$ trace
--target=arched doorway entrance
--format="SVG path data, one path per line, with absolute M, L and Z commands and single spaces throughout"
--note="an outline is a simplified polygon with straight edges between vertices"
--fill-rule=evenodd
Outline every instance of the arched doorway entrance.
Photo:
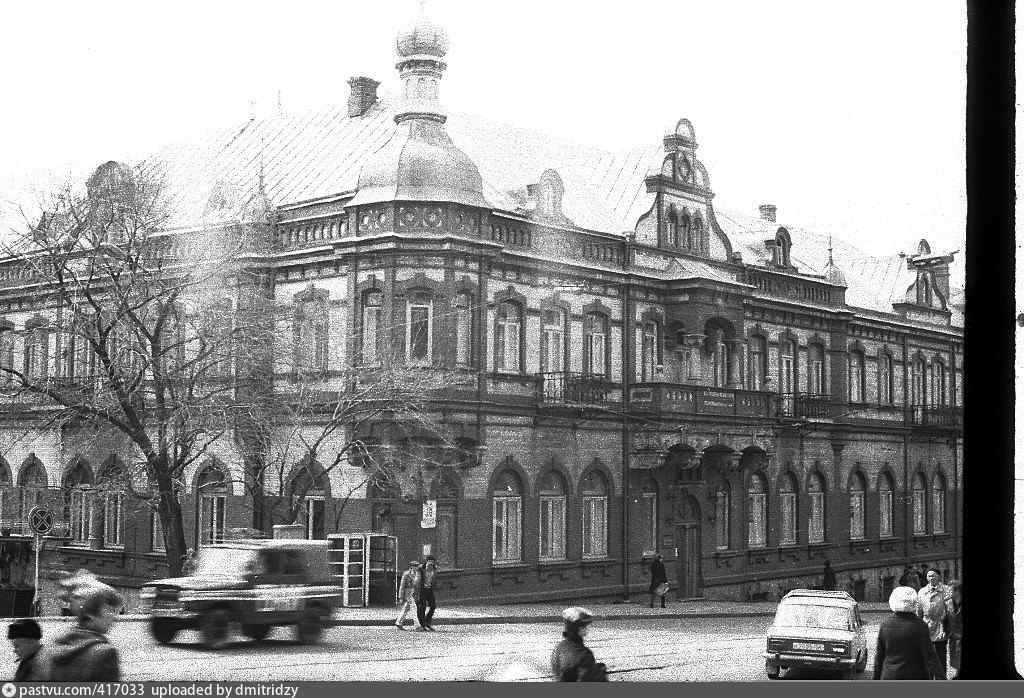
M 686 496 L 677 506 L 675 521 L 675 543 L 677 551 L 677 575 L 678 585 L 677 594 L 678 598 L 693 598 L 702 596 L 702 572 L 701 568 L 702 556 L 700 522 L 701 518 L 699 504 L 693 496 Z

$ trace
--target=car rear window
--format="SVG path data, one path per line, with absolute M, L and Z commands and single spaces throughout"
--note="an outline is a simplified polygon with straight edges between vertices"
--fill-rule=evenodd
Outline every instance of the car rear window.
M 778 608 L 775 621 L 776 625 L 850 630 L 850 619 L 849 612 L 846 608 L 830 606 L 783 603 Z

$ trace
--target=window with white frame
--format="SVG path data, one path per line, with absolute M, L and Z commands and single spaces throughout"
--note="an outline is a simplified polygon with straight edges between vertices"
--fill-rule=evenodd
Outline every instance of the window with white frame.
M 103 546 L 108 547 L 124 547 L 125 508 L 124 504 L 129 475 L 123 466 L 116 462 L 107 466 L 102 472 L 99 484 L 100 494 L 103 510 Z
M 763 389 L 767 375 L 767 344 L 765 338 L 758 335 L 750 337 L 749 350 L 749 386 L 751 390 L 759 391 Z
M 65 500 L 70 531 L 70 536 L 73 544 L 83 544 L 88 542 L 93 533 L 92 528 L 93 511 L 96 504 L 96 493 L 91 469 L 85 463 L 79 462 L 72 467 L 65 479 Z
M 322 297 L 308 297 L 298 303 L 295 319 L 295 359 L 296 369 L 301 372 L 321 372 L 327 369 L 328 320 L 326 302 Z
M 926 522 L 927 490 L 925 478 L 922 473 L 917 473 L 912 480 L 911 502 L 912 510 L 913 535 L 925 535 L 927 532 Z
M 882 353 L 879 358 L 878 366 L 879 390 L 879 403 L 885 405 L 891 405 L 894 401 L 894 368 L 892 355 L 887 353 Z
M 934 361 L 932 365 L 932 376 L 931 387 L 932 405 L 939 407 L 945 407 L 947 403 L 946 394 L 946 376 L 945 365 L 940 361 Z
M 780 487 L 780 512 L 781 518 L 780 545 L 795 545 L 797 541 L 797 483 L 792 473 L 788 473 L 783 477 Z
M 493 516 L 492 539 L 492 561 L 497 562 L 521 562 L 521 531 L 523 490 L 521 481 L 517 475 L 510 471 L 505 471 L 498 477 L 492 497 Z
M 822 476 L 818 473 L 813 473 L 808 484 L 809 510 L 808 521 L 808 543 L 820 543 L 825 541 L 825 522 L 826 518 L 825 505 L 825 489 Z
M 767 500 L 767 483 L 763 475 L 755 473 L 751 476 L 748 488 L 748 548 L 760 548 L 767 546 L 767 523 L 768 519 Z
M 866 400 L 865 391 L 865 364 L 864 353 L 859 350 L 852 350 L 849 355 L 849 396 L 850 402 L 857 403 L 862 403 Z
M 925 405 L 925 377 L 926 373 L 925 368 L 925 362 L 919 359 L 912 362 L 911 383 L 911 392 L 910 401 L 912 406 L 921 406 Z
M 946 507 L 946 480 L 944 476 L 941 472 L 937 472 L 934 477 L 932 483 L 932 509 L 933 533 L 938 534 L 945 533 Z
M 326 498 L 326 486 L 325 479 L 322 474 L 314 478 L 307 467 L 302 467 L 293 479 L 291 484 L 292 496 L 298 509 L 298 521 L 304 525 L 304 532 L 305 538 L 313 540 L 321 540 L 326 539 L 326 512 L 325 508 Z
M 48 330 L 44 327 L 36 326 L 31 329 L 27 329 L 25 341 L 25 350 L 24 373 L 30 378 L 38 379 L 45 378 L 47 374 L 46 368 L 47 360 Z
M 863 477 L 860 473 L 854 473 L 850 479 L 849 491 L 850 538 L 858 540 L 865 538 L 865 509 L 866 487 Z
M 887 473 L 882 473 L 879 478 L 878 484 L 879 502 L 879 516 L 880 528 L 879 535 L 883 538 L 894 536 L 894 504 L 893 485 L 891 476 Z
M 198 520 L 197 524 L 198 545 L 203 545 L 222 542 L 225 540 L 226 528 L 225 516 L 227 500 L 227 495 L 229 491 L 227 479 L 223 470 L 213 464 L 208 464 L 199 475 L 197 491 L 198 507 Z
M 583 518 L 583 558 L 600 558 L 607 557 L 608 551 L 607 543 L 608 539 L 608 490 L 606 480 L 603 474 L 598 471 L 593 471 L 584 480 L 582 484 Z
M 716 546 L 719 549 L 729 549 L 731 541 L 731 487 L 727 481 L 721 484 L 716 493 L 715 506 Z
M 522 327 L 522 313 L 521 306 L 516 303 L 507 301 L 499 304 L 496 313 L 496 328 L 495 332 L 496 352 L 496 370 L 504 372 L 521 372 L 521 367 L 520 351 Z
M 608 330 L 607 318 L 604 314 L 594 313 L 587 313 L 585 320 L 585 373 L 594 376 L 606 377 L 607 373 L 607 352 Z
M 780 364 L 779 391 L 784 394 L 791 394 L 795 393 L 797 388 L 796 373 L 795 371 L 797 350 L 795 342 L 789 339 L 782 339 L 780 342 Z
M 656 321 L 649 321 L 644 323 L 641 329 L 641 344 L 640 381 L 653 381 L 657 375 L 658 369 L 663 365 L 662 350 L 660 339 L 660 324 Z
M 543 561 L 548 560 L 560 560 L 565 559 L 565 530 L 566 488 L 562 478 L 557 472 L 551 471 L 541 479 L 538 487 L 539 503 L 539 559 Z
M 541 357 L 541 373 L 561 373 L 565 366 L 565 314 L 561 310 L 553 309 L 547 309 L 542 312 L 541 343 L 540 347 Z
M 429 292 L 420 290 L 410 292 L 406 305 L 407 320 L 406 331 L 407 362 L 416 365 L 430 365 L 432 361 L 433 329 L 432 313 L 433 301 Z
M 361 332 L 361 340 L 362 360 L 363 364 L 375 364 L 381 357 L 382 310 L 383 294 L 378 290 L 370 290 L 363 295 L 363 302 Z
M 456 343 L 456 365 L 461 366 L 469 366 L 473 363 L 472 352 L 472 333 L 473 303 L 472 296 L 467 290 L 456 294 L 456 315 L 455 319 Z
M 658 548 L 657 542 L 658 526 L 658 492 L 657 485 L 652 479 L 648 479 L 644 485 L 641 497 L 641 516 L 640 520 L 643 551 L 645 555 L 656 553 Z
M 808 348 L 808 392 L 812 395 L 825 395 L 825 388 L 824 349 L 822 345 L 817 343 L 811 343 Z

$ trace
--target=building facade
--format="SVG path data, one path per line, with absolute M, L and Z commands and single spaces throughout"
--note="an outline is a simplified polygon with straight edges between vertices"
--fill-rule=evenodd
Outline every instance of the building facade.
M 448 41 L 443 31 L 421 16 L 397 41 L 401 99 L 378 99 L 376 80 L 353 78 L 346 108 L 253 120 L 238 131 L 160 153 L 153 159 L 179 189 L 180 217 L 168 236 L 212 235 L 244 224 L 261 239 L 250 259 L 279 310 L 277 336 L 295 352 L 292 367 L 274 367 L 273 390 L 343 390 L 341 369 L 390 359 L 459 377 L 429 404 L 447 431 L 442 442 L 410 435 L 383 420 L 367 427 L 365 443 L 393 453 L 395 477 L 386 484 L 367 478 L 365 463 L 346 457 L 334 468 L 296 462 L 283 478 L 305 478 L 299 519 L 275 522 L 246 495 L 244 461 L 234 442 L 217 444 L 189 470 L 182 491 L 187 542 L 195 548 L 225 538 L 235 528 L 270 532 L 273 523 L 300 523 L 307 537 L 370 530 L 395 535 L 401 556 L 433 554 L 440 560 L 440 593 L 448 600 L 520 600 L 624 596 L 646 591 L 649 558 L 662 553 L 678 598 L 771 599 L 792 588 L 818 584 L 826 558 L 857 598 L 884 599 L 907 563 L 926 563 L 950 577 L 961 574 L 963 321 L 949 253 L 933 253 L 923 239 L 912 255 L 880 259 L 778 220 L 775 206 L 763 205 L 756 217 L 716 212 L 707 168 L 697 159 L 695 129 L 684 118 L 651 149 L 615 154 L 574 146 L 467 115 L 445 115 L 438 96 Z M 27 511 L 39 502 L 60 512 L 61 527 L 42 550 L 46 575 L 83 566 L 129 591 L 166 570 L 159 519 L 127 494 L 97 489 L 96 482 L 116 479 L 125 443 L 45 428 L 38 412 L 6 420 L 0 476 L 0 583 L 27 585 L 32 574 Z M 59 310 L 26 276 L 19 258 L 0 262 L 0 313 L 17 338 L 0 348 L 0 360 L 61 376 L 70 365 L 57 333 L 45 331 Z M 245 288 L 225 286 L 225 308 L 239 307 Z M 437 505 L 434 526 L 423 528 L 424 503 Z

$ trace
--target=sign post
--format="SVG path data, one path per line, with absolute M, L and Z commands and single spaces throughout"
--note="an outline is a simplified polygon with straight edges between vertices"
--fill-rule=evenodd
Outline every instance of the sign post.
M 40 552 L 43 542 L 43 537 L 51 532 L 54 526 L 54 519 L 52 511 L 48 507 L 36 506 L 29 511 L 29 525 L 34 534 L 35 569 L 34 580 L 34 596 L 32 604 L 32 611 L 35 616 L 41 615 L 41 598 L 39 584 L 39 562 Z

